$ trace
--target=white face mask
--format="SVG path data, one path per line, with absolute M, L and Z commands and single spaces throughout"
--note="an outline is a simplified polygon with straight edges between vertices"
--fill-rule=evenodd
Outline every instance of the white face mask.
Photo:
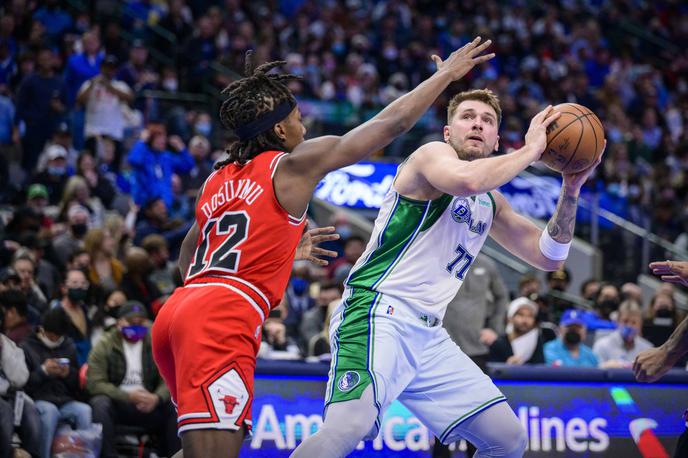
M 50 349 L 54 349 L 58 347 L 62 344 L 64 340 L 64 336 L 60 337 L 61 338 L 57 341 L 53 341 L 45 336 L 43 333 L 38 333 L 38 337 L 45 346 Z

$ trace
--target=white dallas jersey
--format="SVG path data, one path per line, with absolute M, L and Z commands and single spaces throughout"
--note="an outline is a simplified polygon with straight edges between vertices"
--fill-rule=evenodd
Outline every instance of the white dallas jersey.
M 444 316 L 448 302 L 455 297 L 473 261 L 482 247 L 489 232 L 496 208 L 491 192 L 468 197 L 457 197 L 445 195 L 430 201 L 420 201 L 401 196 L 392 186 L 384 199 L 369 242 L 364 253 L 354 266 L 346 282 L 348 288 L 364 288 L 400 299 L 411 304 L 420 311 L 440 318 Z

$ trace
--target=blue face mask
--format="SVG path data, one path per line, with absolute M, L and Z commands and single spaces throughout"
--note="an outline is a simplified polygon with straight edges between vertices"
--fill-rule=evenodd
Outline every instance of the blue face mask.
M 206 137 L 208 137 L 211 131 L 212 127 L 210 123 L 200 122 L 196 124 L 195 125 L 195 132 Z
M 129 325 L 131 326 L 126 326 L 121 329 L 122 334 L 125 339 L 130 342 L 134 343 L 139 341 L 143 339 L 147 335 L 148 331 L 148 327 L 141 325 Z
M 64 175 L 66 172 L 66 167 L 52 166 L 48 166 L 47 168 L 47 172 L 51 175 L 55 176 Z
M 619 327 L 619 331 L 624 341 L 630 341 L 634 339 L 638 332 L 636 328 L 630 326 L 624 325 L 620 325 Z
M 292 290 L 296 296 L 301 296 L 308 290 L 309 282 L 301 278 L 292 278 L 291 283 Z

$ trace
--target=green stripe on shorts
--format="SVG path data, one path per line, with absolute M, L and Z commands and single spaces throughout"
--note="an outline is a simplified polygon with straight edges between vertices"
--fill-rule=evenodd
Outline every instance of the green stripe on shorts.
M 364 390 L 373 381 L 368 370 L 368 361 L 372 350 L 369 339 L 370 335 L 370 328 L 368 316 L 372 305 L 378 293 L 365 289 L 356 288 L 347 299 L 343 318 L 337 330 L 337 347 L 336 362 L 330 395 L 327 403 L 346 401 L 360 398 Z

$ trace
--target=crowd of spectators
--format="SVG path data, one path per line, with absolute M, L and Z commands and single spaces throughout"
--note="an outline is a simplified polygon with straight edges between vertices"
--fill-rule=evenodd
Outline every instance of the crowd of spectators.
M 237 0 L 94 0 L 82 10 L 58 0 L 9 0 L 0 7 L 0 308 L 2 363 L 0 375 L 0 456 L 8 456 L 13 431 L 18 434 L 23 448 L 33 456 L 47 456 L 59 422 L 84 430 L 92 422 L 103 425 L 103 456 L 114 456 L 118 424 L 136 424 L 155 437 L 161 454 L 170 454 L 179 447 L 171 401 L 150 356 L 149 326 L 165 300 L 182 281 L 175 265 L 179 246 L 193 219 L 195 195 L 233 134 L 220 129 L 214 113 L 218 91 L 242 72 L 245 52 L 253 48 L 257 62 L 285 59 L 285 71 L 304 77 L 291 84 L 311 134 L 339 133 L 363 120 L 432 73 L 431 53 L 445 56 L 477 35 L 492 39 L 497 56 L 454 85 L 449 93 L 470 87 L 490 87 L 500 96 L 503 110 L 500 151 L 521 147 L 528 120 L 543 104 L 569 101 L 588 105 L 604 122 L 609 143 L 605 159 L 589 188 L 603 192 L 616 212 L 686 249 L 688 237 L 688 50 L 675 44 L 688 42 L 688 12 L 681 2 L 586 1 L 551 4 L 537 2 L 384 0 L 245 2 Z M 565 271 L 550 274 L 546 289 L 535 276 L 525 276 L 518 291 L 508 291 L 488 258 L 474 265 L 459 296 L 450 305 L 446 327 L 477 362 L 627 367 L 639 351 L 665 341 L 680 319 L 671 288 L 660 289 L 649 304 L 643 303 L 635 285 L 588 280 L 578 296 L 592 305 L 584 309 L 561 299 L 570 279 Z M 325 269 L 297 262 L 283 302 L 267 319 L 259 357 L 319 360 L 329 359 L 328 326 L 332 310 L 341 297 L 343 281 L 368 240 L 352 235 L 346 218 L 338 215 L 333 222 L 343 239 L 330 245 L 341 255 Z M 421 142 L 438 136 L 444 122 L 446 99 L 440 98 L 412 132 L 379 153 L 399 161 Z M 212 94 L 207 105 L 191 106 L 164 102 L 180 93 Z M 15 423 L 14 404 L 23 399 L 23 412 Z

